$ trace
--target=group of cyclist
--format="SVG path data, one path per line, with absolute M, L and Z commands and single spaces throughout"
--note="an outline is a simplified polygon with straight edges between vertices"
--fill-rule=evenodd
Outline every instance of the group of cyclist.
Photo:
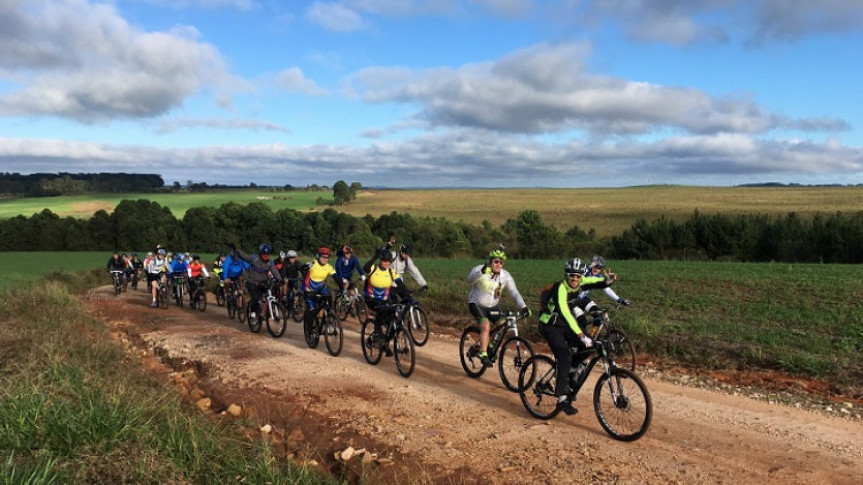
M 270 279 L 276 279 L 282 291 L 303 291 L 307 307 L 304 319 L 312 319 L 317 305 L 316 295 L 329 296 L 328 277 L 342 291 L 357 291 L 353 276 L 356 271 L 363 286 L 361 291 L 367 307 L 375 314 L 372 342 L 379 345 L 386 355 L 393 355 L 384 338 L 384 330 L 393 316 L 396 301 L 409 301 L 412 297 L 402 276 L 408 272 L 422 290 L 428 290 L 428 284 L 411 258 L 411 247 L 404 245 L 394 252 L 395 238 L 390 237 L 385 246 L 380 248 L 362 266 L 350 246 L 344 245 L 336 251 L 336 263 L 331 263 L 332 251 L 326 247 L 319 248 L 311 261 L 305 264 L 299 262 L 296 251 L 280 252 L 277 259 L 271 260 L 272 247 L 262 243 L 256 253 L 248 253 L 232 245 L 231 252 L 219 254 L 213 264 L 213 271 L 223 285 L 243 281 L 250 296 L 250 318 L 257 318 L 260 313 L 258 302 Z M 573 364 L 571 348 L 587 349 L 594 344 L 585 331 L 588 324 L 587 315 L 597 309 L 590 296 L 591 289 L 602 289 L 609 298 L 623 305 L 630 305 L 629 301 L 618 296 L 610 287 L 616 280 L 616 274 L 607 269 L 605 259 L 597 255 L 587 265 L 579 258 L 572 257 L 564 264 L 564 277 L 549 287 L 547 301 L 542 301 L 539 315 L 540 331 L 554 354 L 557 365 L 557 375 L 566 376 Z M 512 274 L 503 268 L 507 257 L 502 245 L 489 253 L 485 261 L 469 270 L 467 281 L 471 286 L 468 298 L 468 311 L 480 326 L 480 359 L 487 368 L 493 365 L 488 352 L 490 328 L 501 319 L 500 299 L 505 288 L 525 318 L 533 314 L 519 292 Z M 125 258 L 114 252 L 108 263 L 108 269 L 144 268 L 153 298 L 151 306 L 156 306 L 156 293 L 159 280 L 165 281 L 168 275 L 189 275 L 190 281 L 210 274 L 198 255 L 178 254 L 170 261 L 164 248 L 159 247 L 142 262 L 134 255 Z M 560 410 L 570 415 L 578 412 L 567 399 L 566 379 L 557 379 L 555 392 Z

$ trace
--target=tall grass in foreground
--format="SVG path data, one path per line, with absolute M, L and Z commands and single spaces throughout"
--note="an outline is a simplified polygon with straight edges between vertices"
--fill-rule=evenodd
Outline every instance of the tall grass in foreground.
M 746 370 L 758 368 L 778 370 L 798 375 L 832 380 L 837 391 L 863 397 L 863 311 L 858 304 L 863 298 L 863 265 L 849 265 L 653 261 L 609 261 L 609 267 L 620 276 L 613 288 L 619 295 L 631 299 L 634 305 L 619 310 L 617 318 L 636 343 L 638 351 L 705 368 Z M 461 316 L 466 321 L 470 318 L 467 309 L 468 286 L 465 279 L 470 269 L 483 261 L 429 259 L 416 261 L 432 289 L 419 299 L 432 311 L 432 325 L 441 314 Z M 538 310 L 538 295 L 544 286 L 562 277 L 564 260 L 508 260 L 505 266 L 513 275 L 522 294 L 535 314 Z M 532 340 L 542 340 L 535 316 L 522 325 L 523 332 Z M 600 290 L 591 294 L 598 305 L 612 304 Z M 501 304 L 515 308 L 511 299 L 505 292 Z
M 152 381 L 134 362 L 125 361 L 123 353 L 113 342 L 102 325 L 88 316 L 80 301 L 68 288 L 104 284 L 102 272 L 94 271 L 83 277 L 61 273 L 13 291 L 3 292 L 0 304 L 0 484 L 147 483 L 238 483 L 305 484 L 336 483 L 305 469 L 277 463 L 266 444 L 242 439 L 238 423 L 214 423 L 181 403 L 174 390 Z

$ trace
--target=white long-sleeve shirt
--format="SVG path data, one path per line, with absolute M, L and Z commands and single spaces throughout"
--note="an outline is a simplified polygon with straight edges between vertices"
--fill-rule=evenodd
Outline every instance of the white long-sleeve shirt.
M 498 305 L 499 303 L 503 288 L 505 288 L 516 303 L 519 308 L 524 308 L 526 305 L 516 286 L 513 278 L 509 272 L 503 269 L 497 275 L 491 272 L 487 273 L 483 273 L 483 265 L 478 265 L 471 270 L 467 278 L 468 283 L 472 285 L 471 291 L 468 296 L 468 302 L 473 303 L 485 307 L 493 307 Z

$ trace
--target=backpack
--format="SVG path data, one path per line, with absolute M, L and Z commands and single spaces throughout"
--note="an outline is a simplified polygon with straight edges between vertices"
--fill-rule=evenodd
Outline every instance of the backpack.
M 548 307 L 548 303 L 552 297 L 552 289 L 556 283 L 549 283 L 540 293 L 539 301 L 540 307 L 540 312 L 545 313 L 551 313 Z

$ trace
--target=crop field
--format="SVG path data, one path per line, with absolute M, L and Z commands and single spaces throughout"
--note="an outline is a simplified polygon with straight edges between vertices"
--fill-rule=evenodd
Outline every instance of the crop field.
M 456 221 L 479 223 L 485 219 L 497 226 L 524 210 L 537 210 L 545 221 L 566 230 L 575 225 L 585 230 L 594 229 L 598 237 L 618 235 L 640 218 L 651 220 L 664 216 L 672 220 L 681 221 L 691 216 L 696 209 L 705 214 L 768 214 L 785 215 L 790 212 L 796 212 L 805 217 L 816 213 L 853 212 L 863 210 L 863 187 L 725 187 L 648 186 L 642 187 L 582 189 L 469 189 L 409 190 L 367 190 L 360 193 L 355 201 L 338 209 L 356 216 L 370 214 L 376 217 L 393 211 L 420 216 L 441 217 Z
M 317 198 L 322 198 L 328 201 L 332 200 L 332 191 L 290 191 L 273 192 L 262 190 L 211 191 L 200 193 L 143 193 L 115 194 L 93 194 L 70 196 L 0 199 L 0 219 L 23 215 L 28 217 L 47 208 L 62 217 L 69 216 L 87 218 L 100 209 L 110 213 L 118 203 L 124 199 L 134 200 L 143 199 L 154 201 L 170 208 L 175 217 L 182 218 L 186 211 L 193 207 L 217 207 L 230 201 L 242 204 L 261 202 L 270 206 L 274 211 L 285 208 L 304 210 L 316 207 Z

